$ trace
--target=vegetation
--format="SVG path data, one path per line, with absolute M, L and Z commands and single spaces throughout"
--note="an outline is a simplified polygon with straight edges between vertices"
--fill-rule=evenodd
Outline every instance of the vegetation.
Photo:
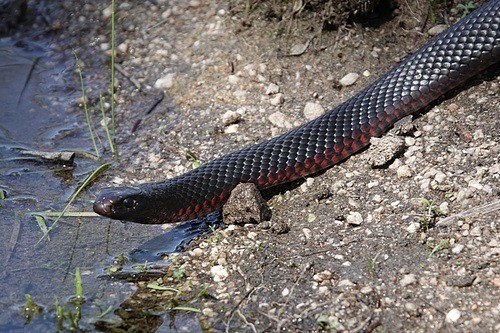
M 81 317 L 81 311 L 82 307 L 85 302 L 85 299 L 83 295 L 83 286 L 80 269 L 76 267 L 74 281 L 75 291 L 75 295 L 68 300 L 68 302 L 61 304 L 58 297 L 55 297 L 55 318 L 57 322 L 57 331 L 70 330 L 80 330 L 79 324 Z M 26 302 L 20 310 L 21 314 L 25 319 L 25 323 L 28 324 L 35 318 L 43 313 L 44 307 L 36 303 L 30 295 L 25 294 Z

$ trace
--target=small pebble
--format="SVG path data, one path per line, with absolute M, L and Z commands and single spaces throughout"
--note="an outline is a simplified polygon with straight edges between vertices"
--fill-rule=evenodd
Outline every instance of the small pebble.
M 155 88 L 160 89 L 167 89 L 172 88 L 175 75 L 174 73 L 170 73 L 157 80 L 156 81 L 154 85 Z
M 266 90 L 266 94 L 268 95 L 272 95 L 276 94 L 280 92 L 280 88 L 277 84 L 271 83 L 270 83 Z
M 448 28 L 449 27 L 445 24 L 439 24 L 434 26 L 428 30 L 428 34 L 431 36 L 435 36 L 439 34 Z
M 328 286 L 320 286 L 318 289 L 318 293 L 321 295 L 327 295 L 329 294 L 329 290 Z
M 446 315 L 446 322 L 451 323 L 456 323 L 459 319 L 461 316 L 461 314 L 459 310 L 457 309 L 451 309 Z
M 355 73 L 349 73 L 339 80 L 339 83 L 343 86 L 348 86 L 352 85 L 358 80 L 359 76 L 359 74 Z
M 338 287 L 351 287 L 355 285 L 354 283 L 347 279 L 343 279 L 345 280 L 341 280 L 338 284 Z
M 198 248 L 194 248 L 196 249 L 191 250 L 189 253 L 191 257 L 196 258 L 200 258 L 203 254 L 204 253 L 202 249 Z
M 403 287 L 405 287 L 416 282 L 416 278 L 414 274 L 407 274 L 401 279 L 400 284 Z
M 320 283 L 331 280 L 332 276 L 332 274 L 330 271 L 326 270 L 325 270 L 321 272 L 313 275 L 313 279 L 317 282 Z
M 465 246 L 462 244 L 459 244 L 455 245 L 452 249 L 452 253 L 457 254 L 459 254 L 463 250 Z
M 370 294 L 373 290 L 370 286 L 366 286 L 362 288 L 361 288 L 360 292 L 366 295 L 366 294 Z
M 346 219 L 347 223 L 352 224 L 350 225 L 355 225 L 357 226 L 362 224 L 363 220 L 363 219 L 362 215 L 358 212 L 351 212 L 347 217 Z
M 420 224 L 416 222 L 411 223 L 409 226 L 408 226 L 406 230 L 409 232 L 407 233 L 413 233 L 417 232 L 420 228 Z
M 410 167 L 407 165 L 401 165 L 396 171 L 397 177 L 400 178 L 408 178 L 412 175 Z
M 227 271 L 223 266 L 219 265 L 214 265 L 210 270 L 212 276 L 214 281 L 216 282 L 220 282 L 225 280 L 229 275 Z
M 410 302 L 404 304 L 406 305 L 404 306 L 406 311 L 410 313 L 415 313 L 417 310 L 417 308 L 415 304 Z
M 241 116 L 242 117 L 240 113 L 232 111 L 228 110 L 230 111 L 225 112 L 222 117 L 222 122 L 224 126 L 228 126 L 229 125 L 234 124 L 241 120 Z
M 324 114 L 325 113 L 325 109 L 318 103 L 312 102 L 307 102 L 304 108 L 303 114 L 307 120 L 312 120 Z
M 282 93 L 277 93 L 274 97 L 270 99 L 270 104 L 274 106 L 277 106 L 284 103 L 284 97 Z
M 269 116 L 268 118 L 271 123 L 275 126 L 283 128 L 287 128 L 292 126 L 291 125 L 287 120 L 286 117 L 283 113 L 278 111 L 270 115 Z

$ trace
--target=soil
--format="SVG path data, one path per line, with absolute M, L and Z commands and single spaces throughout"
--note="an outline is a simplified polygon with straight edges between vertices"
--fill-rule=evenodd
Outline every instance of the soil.
M 181 295 L 168 291 L 150 291 L 142 281 L 138 293 L 123 308 L 133 308 L 117 326 L 154 331 L 162 323 L 145 314 L 179 305 L 200 309 L 200 313 L 190 312 L 183 325 L 175 325 L 175 317 L 184 311 L 173 311 L 169 327 L 181 331 L 326 331 L 494 332 L 500 330 L 499 209 L 461 217 L 444 226 L 435 226 L 438 220 L 499 200 L 500 179 L 499 142 L 499 65 L 469 81 L 418 115 L 400 136 L 404 143 L 403 150 L 375 169 L 371 165 L 370 156 L 379 155 L 370 148 L 315 177 L 307 179 L 289 189 L 283 189 L 269 200 L 273 215 L 269 225 L 230 226 L 192 243 L 184 253 L 168 256 L 172 264 L 165 276 L 153 282 L 181 290 Z M 193 168 L 193 157 L 202 163 L 231 151 L 270 138 L 306 121 L 303 110 L 309 101 L 327 109 L 336 106 L 385 73 L 430 38 L 428 29 L 456 21 L 461 15 L 456 6 L 449 8 L 440 7 L 429 11 L 428 2 L 387 2 L 362 17 L 341 16 L 346 20 L 333 24 L 321 2 L 315 6 L 293 6 L 304 2 L 256 1 L 156 1 L 144 2 L 117 2 L 117 57 L 127 76 L 117 73 L 117 117 L 120 157 L 113 171 L 91 188 L 88 196 L 106 186 L 157 181 L 178 175 Z M 62 30 L 77 37 L 76 49 L 86 69 L 88 85 L 106 64 L 109 51 L 109 11 L 102 1 L 89 1 L 84 5 L 74 4 Z M 343 85 L 341 79 L 350 72 L 360 74 L 353 85 Z M 150 112 L 145 112 L 161 90 L 166 98 Z M 237 122 L 227 121 L 231 111 L 237 114 Z M 130 81 L 138 81 L 141 91 Z

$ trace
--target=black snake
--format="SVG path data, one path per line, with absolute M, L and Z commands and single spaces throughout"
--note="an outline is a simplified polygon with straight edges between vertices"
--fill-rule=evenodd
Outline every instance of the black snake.
M 94 203 L 94 211 L 109 218 L 152 224 L 184 221 L 205 215 L 222 207 L 237 183 L 253 182 L 260 190 L 295 180 L 332 166 L 369 144 L 371 137 L 380 137 L 398 120 L 420 109 L 477 73 L 500 60 L 500 0 L 492 0 L 446 30 L 376 81 L 345 102 L 318 118 L 273 139 L 223 156 L 177 177 L 160 182 L 143 184 L 131 187 L 119 187 L 103 189 Z

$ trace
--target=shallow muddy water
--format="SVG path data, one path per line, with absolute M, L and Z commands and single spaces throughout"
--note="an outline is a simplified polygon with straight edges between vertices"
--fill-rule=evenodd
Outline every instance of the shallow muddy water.
M 161 259 L 159 254 L 177 250 L 176 246 L 200 233 L 196 228 L 182 229 L 163 235 L 162 227 L 125 224 L 99 217 L 65 217 L 53 226 L 54 219 L 47 220 L 47 227 L 54 226 L 47 238 L 42 240 L 43 233 L 32 212 L 62 210 L 73 193 L 86 177 L 105 161 L 88 157 L 94 153 L 83 110 L 76 102 L 82 96 L 75 70 L 75 59 L 51 50 L 51 41 L 5 38 L 0 41 L 0 187 L 5 198 L 0 201 L 0 256 L 3 268 L 0 274 L 0 331 L 53 331 L 57 330 L 56 300 L 68 310 L 75 311 L 70 299 L 75 295 L 74 274 L 77 267 L 81 270 L 84 300 L 80 328 L 92 329 L 95 318 L 112 320 L 114 309 L 134 292 L 134 287 L 126 282 L 107 277 L 105 270 L 113 265 L 113 259 L 123 253 L 135 266 Z M 73 166 L 48 162 L 22 154 L 22 150 L 53 152 L 69 151 L 76 152 Z M 71 206 L 70 211 L 89 212 L 96 194 L 84 191 Z M 24 317 L 25 295 L 29 295 L 43 309 L 41 313 L 28 319 Z M 131 265 L 123 274 L 114 277 L 129 278 L 134 269 Z M 113 160 L 109 155 L 106 160 L 112 164 Z M 69 327 L 65 321 L 63 327 Z

